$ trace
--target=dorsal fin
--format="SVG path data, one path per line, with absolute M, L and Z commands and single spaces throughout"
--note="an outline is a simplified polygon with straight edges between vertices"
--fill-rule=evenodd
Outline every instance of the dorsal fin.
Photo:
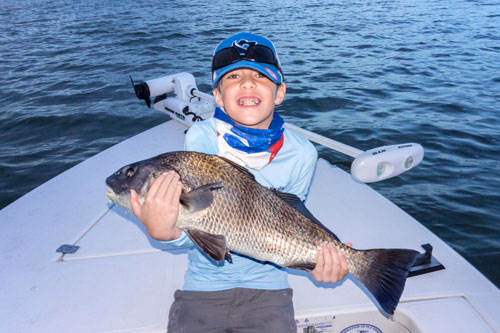
M 316 218 L 314 216 L 306 207 L 302 201 L 299 197 L 293 194 L 287 193 L 282 192 L 272 188 L 272 192 L 275 194 L 286 203 L 295 209 L 315 223 L 330 233 L 336 240 L 340 242 L 339 238 L 331 231 L 326 227 Z
M 245 175 L 249 177 L 253 180 L 255 180 L 255 176 L 251 173 L 244 167 L 224 157 L 218 156 L 217 157 L 221 159 L 222 159 L 244 174 Z

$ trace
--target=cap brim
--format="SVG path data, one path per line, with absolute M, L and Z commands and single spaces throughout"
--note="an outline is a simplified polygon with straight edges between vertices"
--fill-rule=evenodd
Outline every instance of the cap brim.
M 245 60 L 242 60 L 227 66 L 219 69 L 215 71 L 215 78 L 212 83 L 212 88 L 215 88 L 217 85 L 219 80 L 227 73 L 233 70 L 240 68 L 248 68 L 253 69 L 261 73 L 267 77 L 272 81 L 277 84 L 283 83 L 283 78 L 280 72 L 274 65 Z

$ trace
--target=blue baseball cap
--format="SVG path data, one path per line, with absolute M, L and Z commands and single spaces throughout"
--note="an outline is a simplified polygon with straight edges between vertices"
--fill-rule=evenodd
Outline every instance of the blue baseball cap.
M 278 55 L 273 43 L 268 39 L 252 33 L 243 32 L 232 36 L 222 41 L 216 48 L 213 55 L 212 68 L 212 88 L 216 87 L 220 79 L 227 73 L 238 68 L 248 68 L 253 69 L 261 73 L 277 84 L 281 84 L 284 80 Z

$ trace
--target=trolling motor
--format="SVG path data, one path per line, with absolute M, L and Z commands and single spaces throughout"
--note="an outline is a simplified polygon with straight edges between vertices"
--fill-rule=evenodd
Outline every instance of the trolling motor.
M 135 84 L 131 75 L 130 77 L 132 85 L 138 99 L 144 100 L 149 109 L 151 106 L 151 98 L 155 97 L 153 104 L 155 109 L 166 113 L 174 119 L 190 127 L 193 123 L 207 118 L 211 116 L 215 109 L 215 102 L 195 96 L 193 92 L 198 91 L 194 76 L 189 73 L 182 72 L 178 74 L 166 76 L 142 82 Z M 175 96 L 167 98 L 167 94 L 174 92 Z
M 145 101 L 147 106 L 151 108 L 151 98 L 155 98 L 153 103 L 155 109 L 166 113 L 174 119 L 189 127 L 195 122 L 209 118 L 214 112 L 216 105 L 213 96 L 199 91 L 196 85 L 194 76 L 189 73 L 184 72 L 177 74 L 171 75 L 149 80 L 135 84 L 131 76 L 131 82 L 137 97 Z M 310 140 L 355 158 L 351 165 L 351 174 L 356 180 L 366 183 L 375 182 L 394 177 L 415 167 L 424 159 L 424 149 L 419 143 L 409 143 L 386 146 L 371 149 L 366 152 L 306 130 L 286 122 L 286 127 Z M 175 96 L 166 96 L 173 92 Z

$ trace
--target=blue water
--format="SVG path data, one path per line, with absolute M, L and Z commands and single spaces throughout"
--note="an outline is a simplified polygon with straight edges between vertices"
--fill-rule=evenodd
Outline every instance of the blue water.
M 500 287 L 500 134 L 500 4 L 496 1 L 427 0 L 417 1 L 240 1 L 79 1 L 3 0 L 0 6 L 0 208 L 72 166 L 126 138 L 167 120 L 167 116 L 148 110 L 135 97 L 129 83 L 129 73 L 139 80 L 185 71 L 193 73 L 201 90 L 209 91 L 211 54 L 218 41 L 237 31 L 251 31 L 271 37 L 279 50 L 288 88 L 287 99 L 278 110 L 287 121 L 364 150 L 393 143 L 418 142 L 425 147 L 425 159 L 419 167 L 406 174 L 372 186 L 442 238 Z M 320 149 L 331 160 L 350 160 L 344 156 Z

